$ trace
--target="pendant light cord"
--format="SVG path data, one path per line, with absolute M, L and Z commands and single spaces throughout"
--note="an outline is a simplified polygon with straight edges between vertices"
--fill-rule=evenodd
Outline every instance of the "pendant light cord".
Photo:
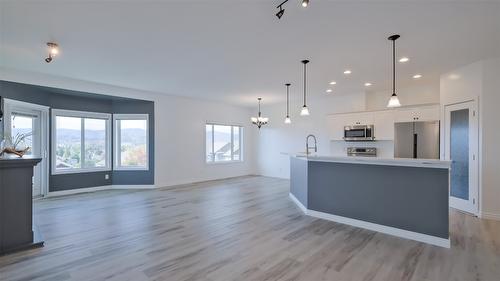
M 306 105 L 306 62 L 304 62 L 304 84 L 303 82 L 304 86 L 304 108 Z
M 288 84 L 286 85 L 287 89 L 287 107 L 286 112 L 287 116 L 285 117 L 289 117 L 289 88 L 290 84 Z
M 261 98 L 259 98 L 258 101 L 258 117 L 261 117 Z
M 396 61 L 395 50 L 395 40 L 393 40 L 393 94 L 396 94 L 395 88 L 396 88 L 395 82 L 396 80 L 396 69 L 395 71 L 396 66 L 395 59 Z

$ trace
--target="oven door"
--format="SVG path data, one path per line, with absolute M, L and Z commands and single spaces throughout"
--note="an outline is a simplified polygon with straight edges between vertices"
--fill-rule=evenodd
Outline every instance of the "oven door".
M 344 140 L 347 141 L 370 141 L 374 140 L 373 133 L 373 126 L 361 125 L 357 125 L 359 126 L 345 126 L 344 129 Z

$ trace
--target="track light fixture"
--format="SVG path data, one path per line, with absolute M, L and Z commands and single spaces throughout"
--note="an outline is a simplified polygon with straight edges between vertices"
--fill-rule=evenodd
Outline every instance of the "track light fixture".
M 57 43 L 49 42 L 47 44 L 49 50 L 48 53 L 48 57 L 44 60 L 48 63 L 52 62 L 53 58 L 59 54 L 59 47 Z
M 284 1 L 275 8 L 278 8 L 279 10 L 276 14 L 276 16 L 279 20 L 284 14 L 285 10 L 282 6 L 290 0 L 286 0 Z M 302 0 L 302 7 L 307 7 L 309 4 L 309 0 Z
M 283 9 L 281 5 L 277 6 L 281 9 L 276 13 L 276 16 L 279 18 L 277 19 L 281 19 L 281 18 L 283 15 L 285 10 Z

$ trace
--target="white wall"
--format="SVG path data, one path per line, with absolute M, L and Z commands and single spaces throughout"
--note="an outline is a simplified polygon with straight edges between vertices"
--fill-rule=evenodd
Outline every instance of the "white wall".
M 155 102 L 155 116 L 157 121 L 156 132 L 156 185 L 165 186 L 200 181 L 232 177 L 251 174 L 255 174 L 255 152 L 253 144 L 256 128 L 251 126 L 250 118 L 251 113 L 249 109 L 213 102 L 167 96 L 161 96 Z M 242 125 L 244 129 L 243 134 L 243 163 L 205 164 L 205 125 L 206 121 L 215 123 Z
M 440 80 L 441 102 L 443 109 L 445 105 L 450 104 L 473 100 L 478 101 L 479 107 L 479 174 L 480 196 L 480 212 L 485 217 L 500 219 L 500 175 L 498 172 L 498 159 L 500 159 L 500 150 L 498 146 L 498 141 L 500 137 L 500 133 L 497 129 L 500 118 L 500 111 L 498 110 L 500 105 L 500 58 L 493 58 L 468 65 L 442 75 Z M 442 135 L 444 138 L 444 131 L 442 131 Z
M 415 81 L 415 84 L 411 86 L 402 88 L 398 88 L 397 93 L 402 105 L 413 105 L 439 103 L 440 101 L 440 80 L 424 80 L 422 81 Z M 386 108 L 391 91 L 367 91 L 366 96 L 366 110 L 382 110 Z
M 296 153 L 305 151 L 305 142 L 307 134 L 313 134 L 317 137 L 318 145 L 318 154 L 329 155 L 331 150 L 331 144 L 328 133 L 326 115 L 332 113 L 364 110 L 365 98 L 364 92 L 350 95 L 333 95 L 309 101 L 308 105 L 311 115 L 304 117 L 299 115 L 300 110 L 302 103 L 299 99 L 292 100 L 290 107 L 291 112 L 292 124 L 284 124 L 285 112 L 285 104 L 281 104 L 267 107 L 263 107 L 263 114 L 271 119 L 269 124 L 263 127 L 258 134 L 258 171 L 261 175 L 284 178 L 289 178 L 289 158 L 288 153 Z
M 164 186 L 253 174 L 256 174 L 254 141 L 255 129 L 251 126 L 250 119 L 251 111 L 247 108 L 234 106 L 217 102 L 199 100 L 137 90 L 78 80 L 10 69 L 0 68 L 0 80 L 31 84 L 72 90 L 155 101 L 155 185 L 160 187 Z M 244 161 L 240 163 L 207 165 L 205 161 L 205 125 L 206 121 L 244 125 Z
M 483 83 L 481 105 L 482 135 L 481 144 L 482 150 L 481 173 L 483 198 L 482 202 L 483 206 L 483 216 L 500 219 L 500 175 L 498 165 L 500 157 L 500 132 L 498 128 L 500 120 L 500 58 L 499 58 L 484 61 L 483 68 Z

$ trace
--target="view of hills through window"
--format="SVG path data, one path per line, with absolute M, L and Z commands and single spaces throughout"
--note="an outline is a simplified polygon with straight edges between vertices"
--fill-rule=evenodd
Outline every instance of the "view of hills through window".
M 33 117 L 14 114 L 12 114 L 11 119 L 11 134 L 12 140 L 19 136 L 23 135 L 27 135 L 35 133 L 33 130 Z M 26 156 L 32 154 L 33 144 L 33 136 L 27 136 L 18 148 L 22 149 L 27 148 L 31 148 L 26 152 Z
M 147 167 L 147 120 L 136 120 L 124 119 L 122 120 L 117 120 L 117 126 L 119 126 L 120 142 L 120 146 L 119 165 L 123 167 Z

